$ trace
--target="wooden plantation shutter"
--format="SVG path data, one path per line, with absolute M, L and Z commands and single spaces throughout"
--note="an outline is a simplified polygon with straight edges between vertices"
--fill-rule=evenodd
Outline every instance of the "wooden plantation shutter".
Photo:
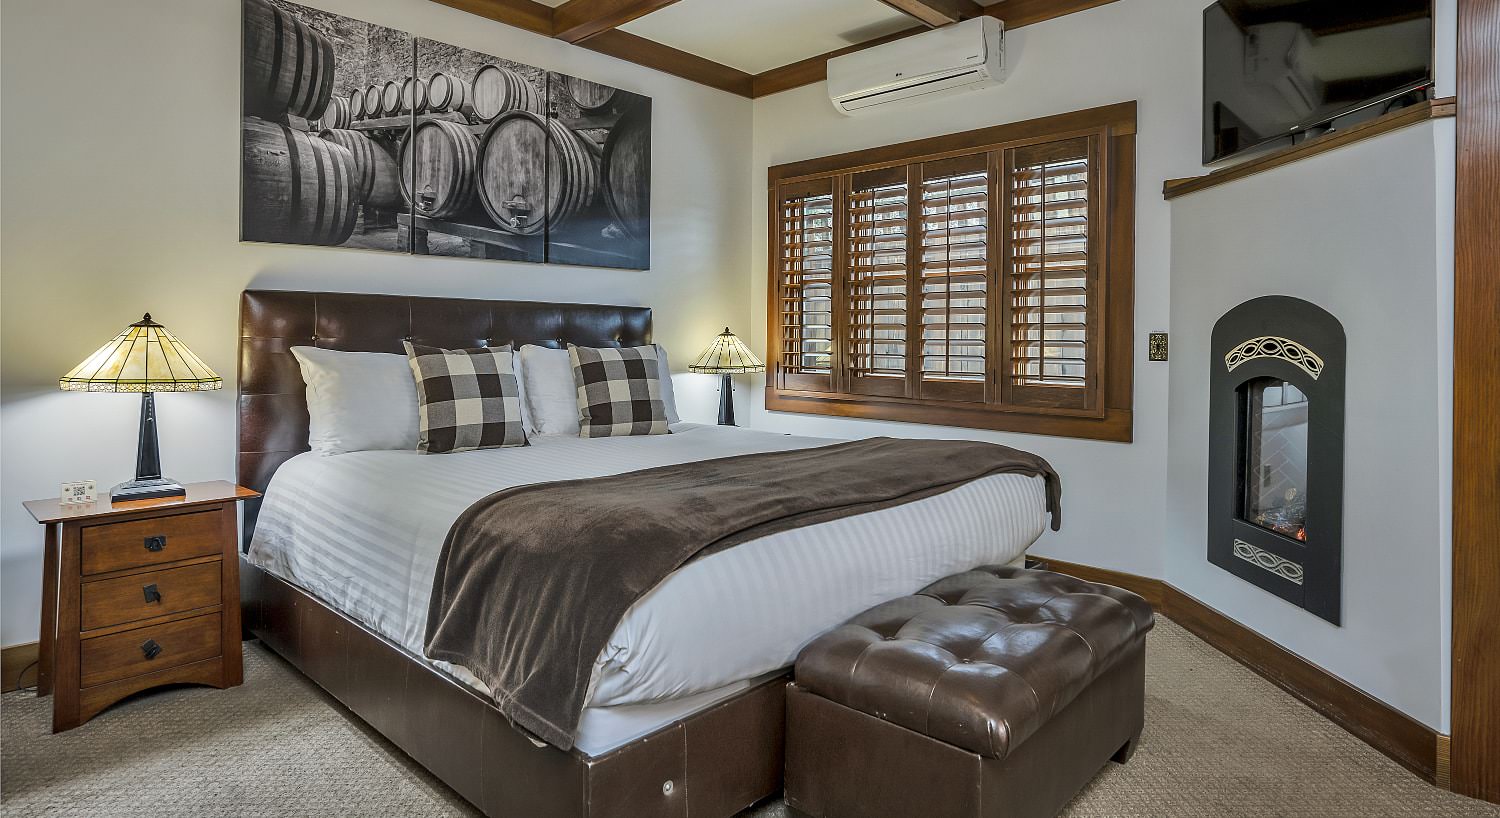
M 777 376 L 767 379 L 766 409 L 1126 441 L 1131 437 L 1136 104 L 1122 104 L 773 167 L 769 172 L 772 193 L 770 355 L 777 360 Z
M 991 178 L 988 154 L 922 163 L 920 193 L 921 218 L 918 275 L 920 292 L 921 350 L 919 378 L 920 397 L 983 402 L 986 396 L 990 306 Z
M 1096 384 L 1097 305 L 1098 257 L 1095 224 L 1098 207 L 1095 138 L 1082 137 L 1063 141 L 1038 144 L 1007 151 L 1005 303 L 1008 338 L 1009 403 L 1081 410 L 1095 405 Z
M 845 285 L 848 390 L 858 394 L 907 395 L 908 341 L 908 273 L 910 192 L 905 166 L 850 175 L 845 200 L 847 241 Z
M 834 201 L 832 181 L 824 179 L 783 188 L 776 209 L 778 214 L 777 235 L 776 330 L 779 334 L 779 345 L 775 355 L 779 384 L 783 389 L 828 391 L 832 390 L 834 264 L 835 234 Z

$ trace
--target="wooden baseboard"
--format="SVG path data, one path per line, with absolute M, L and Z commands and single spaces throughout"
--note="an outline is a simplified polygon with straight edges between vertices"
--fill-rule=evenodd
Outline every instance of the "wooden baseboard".
M 1129 590 L 1147 599 L 1154 609 L 1209 644 L 1307 704 L 1311 708 L 1430 783 L 1440 783 L 1441 734 L 1353 686 L 1324 669 L 1291 652 L 1162 580 L 1036 556 L 1048 569 Z
M 25 686 L 35 685 L 37 668 L 33 665 L 38 659 L 38 643 L 32 642 L 0 649 L 0 693 L 10 692 Z

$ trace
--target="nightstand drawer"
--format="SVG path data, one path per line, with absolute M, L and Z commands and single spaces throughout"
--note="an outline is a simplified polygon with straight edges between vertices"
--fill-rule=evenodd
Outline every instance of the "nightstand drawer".
M 81 564 L 83 574 L 94 574 L 158 564 L 221 553 L 222 517 L 216 510 L 126 522 L 87 526 L 81 532 L 82 551 Z
M 84 640 L 81 644 L 81 687 L 87 687 L 219 656 L 221 652 L 221 615 L 216 613 Z
M 221 602 L 222 568 L 219 559 L 207 563 L 84 583 L 82 589 L 81 629 L 88 630 L 216 605 Z

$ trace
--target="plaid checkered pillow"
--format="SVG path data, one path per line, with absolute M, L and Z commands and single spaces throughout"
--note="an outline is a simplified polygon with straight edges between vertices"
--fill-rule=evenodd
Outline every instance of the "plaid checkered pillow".
M 419 451 L 427 453 L 447 453 L 499 447 L 527 445 L 521 417 L 519 387 L 514 372 L 510 347 L 450 350 L 404 343 L 409 364 L 416 380 L 419 408 Z
M 569 345 L 569 350 L 577 393 L 581 437 L 597 437 L 666 434 L 669 426 L 662 394 L 657 349 L 653 346 L 626 348 L 589 348 Z

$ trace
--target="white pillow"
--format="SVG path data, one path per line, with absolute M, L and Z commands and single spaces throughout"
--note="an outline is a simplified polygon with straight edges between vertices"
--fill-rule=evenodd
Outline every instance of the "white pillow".
M 666 415 L 669 425 L 679 423 L 680 419 L 675 402 L 675 397 L 667 352 L 662 345 L 656 344 L 658 355 L 660 382 L 660 394 L 665 406 Z
M 518 350 L 519 374 L 523 408 L 523 419 L 528 434 L 579 436 L 580 430 L 577 390 L 570 357 L 566 349 L 556 349 L 526 344 Z M 661 393 L 669 425 L 680 422 L 675 402 L 666 350 L 656 344 L 661 384 Z
M 579 413 L 577 407 L 577 392 L 574 382 L 570 357 L 566 349 L 555 349 L 533 345 L 525 345 L 519 350 L 521 391 L 528 416 L 527 433 L 578 436 L 580 432 Z
M 520 404 L 520 415 L 523 428 L 528 435 L 535 434 L 536 429 L 531 418 L 531 414 L 526 399 L 526 386 L 520 350 L 512 347 L 512 370 L 516 379 Z
M 309 445 L 313 451 L 323 455 L 369 450 L 415 450 L 418 442 L 418 409 L 415 382 L 405 355 L 386 353 L 347 352 L 299 346 L 290 348 L 299 363 L 306 386 L 309 415 Z

